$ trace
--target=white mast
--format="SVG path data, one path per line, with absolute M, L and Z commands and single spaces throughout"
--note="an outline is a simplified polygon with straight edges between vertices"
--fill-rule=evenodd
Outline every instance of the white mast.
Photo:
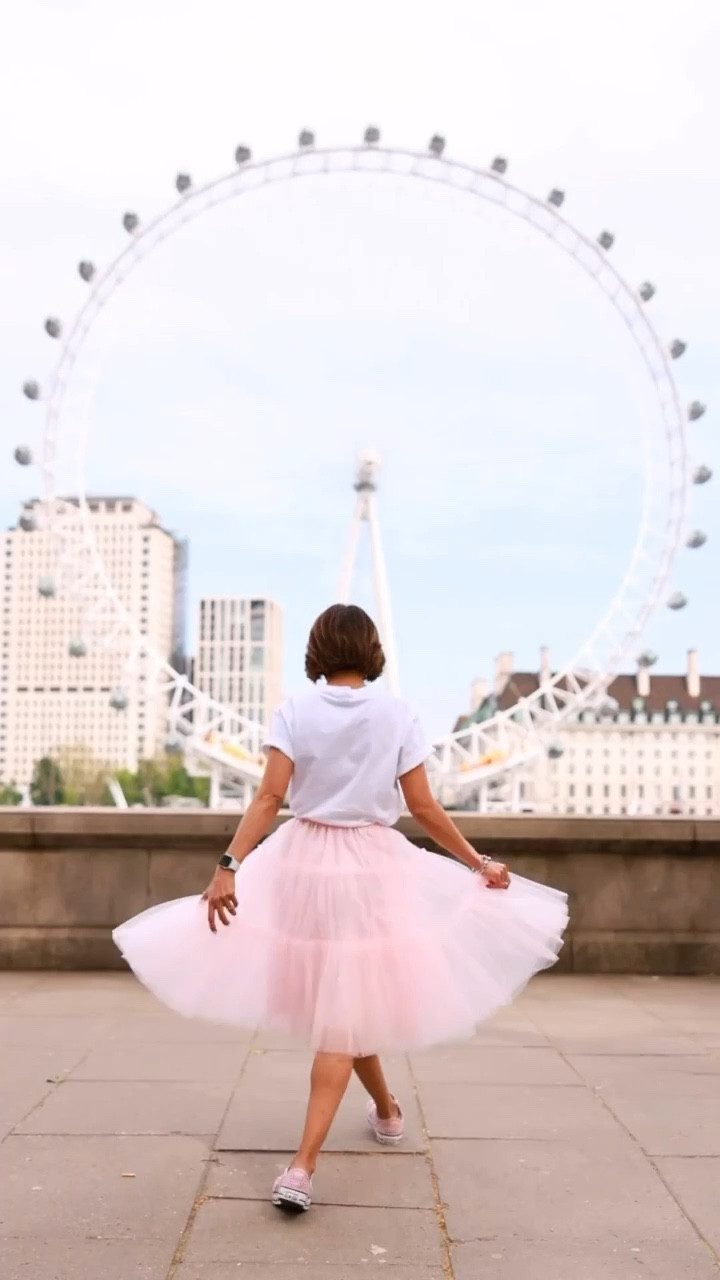
M 380 458 L 378 454 L 367 451 L 360 455 L 354 486 L 357 495 L 346 553 L 338 587 L 338 600 L 342 603 L 349 603 L 353 576 L 361 528 L 364 521 L 368 526 L 372 559 L 373 583 L 378 619 L 378 625 L 386 657 L 385 676 L 389 693 L 399 696 L 399 679 L 389 589 L 375 501 Z

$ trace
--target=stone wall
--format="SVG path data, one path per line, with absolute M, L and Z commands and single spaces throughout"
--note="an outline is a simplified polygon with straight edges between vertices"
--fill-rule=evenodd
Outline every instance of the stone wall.
M 513 871 L 568 891 L 572 924 L 558 967 L 581 972 L 720 974 L 720 820 L 503 817 L 458 817 L 458 824 L 475 847 L 507 861 Z M 202 892 L 209 880 L 215 861 L 234 831 L 238 816 L 230 812 L 0 809 L 0 969 L 89 969 L 122 967 L 110 937 L 111 927 L 148 906 L 173 897 Z M 432 847 L 409 818 L 399 826 L 413 841 Z

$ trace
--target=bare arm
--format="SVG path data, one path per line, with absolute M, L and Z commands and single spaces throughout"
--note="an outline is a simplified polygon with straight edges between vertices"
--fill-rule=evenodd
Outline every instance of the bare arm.
M 256 794 L 242 818 L 227 851 L 241 863 L 249 855 L 268 832 L 276 818 L 287 792 L 293 771 L 293 762 L 276 748 L 270 748 L 263 778 Z M 203 898 L 208 904 L 208 924 L 213 932 L 217 932 L 216 913 L 224 925 L 230 924 L 225 912 L 231 916 L 235 914 L 237 899 L 235 895 L 235 871 L 218 867 Z
M 503 863 L 492 862 L 484 867 L 482 859 L 463 836 L 453 821 L 432 794 L 425 766 L 420 765 L 400 778 L 400 783 L 408 810 L 428 834 L 444 849 L 473 870 L 482 870 L 487 883 L 492 887 L 506 888 L 510 882 L 507 870 Z

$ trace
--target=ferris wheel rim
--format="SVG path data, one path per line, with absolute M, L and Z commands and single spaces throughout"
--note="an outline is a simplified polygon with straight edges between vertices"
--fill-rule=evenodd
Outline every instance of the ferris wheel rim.
M 569 256 L 598 284 L 629 330 L 655 384 L 666 440 L 671 487 L 665 541 L 656 556 L 658 563 L 652 594 L 646 592 L 631 624 L 617 642 L 617 656 L 620 661 L 642 633 L 644 623 L 659 603 L 681 543 L 689 483 L 689 463 L 686 436 L 687 421 L 667 350 L 652 323 L 637 291 L 631 288 L 598 245 L 546 199 L 542 199 L 488 168 L 409 148 L 373 145 L 303 148 L 265 159 L 251 160 L 217 178 L 187 190 L 149 222 L 132 231 L 129 242 L 91 283 L 90 293 L 73 318 L 53 372 L 45 416 L 43 464 L 46 503 L 51 513 L 58 498 L 54 491 L 54 456 L 66 393 L 71 384 L 73 369 L 96 318 L 127 277 L 161 242 L 219 204 L 290 179 L 352 173 L 385 175 L 434 182 L 483 201 L 491 197 L 477 185 L 482 182 L 499 197 L 491 202 L 545 236 Z M 539 728 L 533 720 L 534 709 L 551 705 L 551 715 L 539 717 L 559 724 L 606 687 L 615 671 L 606 661 L 597 673 L 583 665 L 583 656 L 617 611 L 635 564 L 643 558 L 644 513 L 625 575 L 611 604 L 569 662 L 522 702 L 487 719 L 478 734 L 471 728 L 471 738 L 488 738 L 496 728 L 510 734 L 521 706 L 527 718 L 522 731 L 526 740 Z M 467 727 L 436 739 L 439 749 L 468 740 Z M 157 670 L 192 685 L 160 655 L 155 655 Z M 586 262 L 557 235 L 559 228 L 589 255 Z M 102 565 L 107 592 L 121 611 L 120 600 Z M 350 158 L 347 167 L 331 169 L 332 159 Z M 262 179 L 256 186 L 241 184 L 251 173 Z M 409 169 L 392 169 L 392 159 L 411 164 Z M 136 624 L 130 620 L 145 653 L 148 649 Z M 643 347 L 634 325 L 638 323 L 649 347 Z M 84 486 L 81 504 L 85 521 L 88 517 Z M 665 382 L 666 399 L 660 394 L 659 379 Z M 625 312 L 619 304 L 620 297 L 630 308 Z M 603 273 L 612 290 L 599 277 Z

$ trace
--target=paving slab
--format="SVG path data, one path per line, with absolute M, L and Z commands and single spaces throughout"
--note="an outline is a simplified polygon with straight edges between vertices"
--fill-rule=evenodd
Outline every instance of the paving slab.
M 516 1047 L 548 1047 L 549 1041 L 547 1037 L 534 1021 L 526 1018 L 513 1020 L 495 1018 L 481 1024 L 473 1036 L 455 1047 L 472 1046 L 509 1048 Z
M 0 1205 L 0 1236 L 24 1237 L 27 1241 L 37 1236 L 39 1223 L 43 1233 L 58 1240 L 81 1240 L 94 1237 L 166 1239 L 176 1242 L 183 1230 L 208 1162 L 208 1144 L 197 1138 L 13 1136 L 0 1146 L 0 1184 L 3 1190 Z
M 0 1089 L 0 1143 L 39 1106 L 52 1089 L 52 1085 L 45 1083 L 17 1082 L 9 1087 Z
M 695 1040 L 685 1035 L 667 1034 L 667 1028 L 663 1028 L 662 1034 L 638 1036 L 632 1035 L 617 1036 L 592 1034 L 551 1036 L 550 1040 L 553 1046 L 564 1055 L 610 1055 L 633 1056 L 639 1058 L 669 1055 L 694 1056 L 698 1051 L 698 1045 Z
M 304 1119 L 308 1085 L 309 1068 L 299 1054 L 291 1053 L 273 1065 L 274 1053 L 249 1058 L 240 1086 L 234 1094 L 221 1128 L 216 1145 L 218 1150 L 253 1151 L 286 1151 L 299 1139 Z M 377 1151 L 377 1144 L 368 1128 L 365 1116 L 367 1098 L 357 1079 L 353 1077 L 330 1134 L 326 1149 L 335 1152 L 362 1152 Z M 407 1063 L 398 1059 L 391 1086 L 401 1099 L 405 1114 L 405 1137 L 402 1148 L 406 1152 L 425 1152 L 426 1142 Z M 273 1088 L 272 1076 L 276 1071 L 278 1076 L 277 1090 Z M 386 1148 L 386 1154 L 396 1154 L 399 1148 Z M 294 1077 L 291 1069 L 297 1063 Z
M 45 1045 L 31 1046 L 9 1044 L 0 1044 L 0 1079 L 5 1086 L 45 1084 L 49 1080 L 67 1076 L 81 1063 L 87 1052 L 86 1046 L 74 1047 L 72 1043 L 56 1046 Z
M 54 1089 L 41 1106 L 15 1128 L 18 1133 L 82 1135 L 119 1134 L 169 1134 L 208 1135 L 217 1132 L 231 1092 L 230 1086 L 177 1082 L 164 1083 L 161 1087 L 147 1082 L 93 1082 L 67 1081 Z
M 23 1016 L 9 1014 L 0 1016 L 0 1044 L 14 1049 L 28 1047 L 56 1049 L 64 1047 L 79 1056 L 108 1034 L 113 1025 L 112 1020 L 105 1017 L 68 1016 L 50 1019 L 43 1016 Z
M 468 1047 L 439 1049 L 411 1056 L 412 1071 L 417 1082 L 424 1083 L 466 1084 L 533 1084 L 582 1086 L 582 1080 L 556 1050 L 550 1048 L 506 1047 L 490 1050 L 478 1045 Z
M 720 1157 L 695 1158 L 669 1157 L 655 1160 L 660 1173 L 677 1199 L 680 1205 L 701 1234 L 720 1256 Z
M 0 1272 L 5 1280 L 165 1280 L 174 1254 L 174 1244 L 165 1240 L 89 1239 L 81 1241 L 45 1237 L 39 1232 L 34 1239 L 0 1239 Z
M 346 1264 L 339 1265 L 331 1261 L 320 1263 L 275 1264 L 271 1263 L 223 1263 L 196 1261 L 181 1265 L 173 1274 L 173 1280 L 367 1280 L 369 1270 L 382 1273 L 382 1256 L 373 1256 L 368 1262 L 357 1265 Z M 446 1275 L 441 1265 L 429 1266 L 414 1264 L 409 1266 L 392 1264 L 390 1268 L 384 1268 L 390 1280 L 446 1280 Z
M 362 1155 L 345 1153 L 323 1155 L 314 1183 L 314 1203 L 323 1204 L 433 1209 L 434 1201 L 430 1163 L 423 1154 L 409 1155 L 403 1152 L 390 1154 L 377 1146 L 376 1151 Z M 286 1169 L 293 1152 L 282 1153 L 223 1152 L 216 1155 L 211 1164 L 205 1192 L 212 1197 L 266 1201 L 274 1179 Z
M 442 1266 L 443 1254 L 436 1216 L 433 1211 L 420 1209 L 317 1206 L 313 1213 L 287 1217 L 269 1203 L 259 1204 L 247 1201 L 213 1199 L 200 1205 L 183 1259 L 190 1268 L 196 1263 L 249 1263 L 309 1265 L 330 1264 L 335 1268 L 342 1266 L 364 1267 L 382 1260 L 388 1267 L 394 1264 Z
M 221 1024 L 186 1018 L 159 1005 L 156 1010 L 119 1018 L 107 1026 L 102 1042 L 145 1045 L 166 1043 L 211 1045 L 220 1044 L 250 1045 L 256 1035 L 253 1029 L 232 1027 Z
M 248 1048 L 247 1044 L 202 1044 L 198 1043 L 152 1042 L 141 1049 L 136 1045 L 114 1040 L 90 1051 L 70 1073 L 72 1080 L 117 1081 L 191 1081 L 213 1084 L 226 1083 L 233 1084 L 238 1078 L 245 1062 Z
M 618 1126 L 599 1100 L 586 1090 L 573 1087 L 545 1086 L 453 1085 L 450 1089 L 441 1084 L 420 1084 L 418 1088 L 430 1138 L 483 1139 L 532 1139 L 555 1141 L 571 1138 L 577 1130 L 594 1135 L 613 1134 Z
M 615 1087 L 607 1087 L 602 1094 L 603 1099 L 612 1112 L 650 1156 L 676 1155 L 685 1156 L 720 1156 L 720 1087 L 710 1096 L 682 1096 L 676 1093 L 651 1093 L 638 1088 L 630 1093 Z
M 644 1241 L 685 1238 L 692 1243 L 693 1230 L 660 1177 L 627 1135 L 618 1134 L 608 1141 L 579 1134 L 564 1142 L 518 1141 L 440 1141 L 433 1143 L 433 1157 L 450 1237 L 456 1241 L 479 1239 L 543 1241 L 561 1240 L 602 1242 L 610 1231 L 619 1238 Z
M 458 1246 L 452 1251 L 454 1280 L 718 1280 L 719 1269 L 710 1252 L 702 1242 L 628 1242 L 615 1240 L 611 1237 L 601 1243 L 574 1242 L 534 1243 L 522 1241 L 486 1241 Z
M 686 1096 L 698 1096 L 713 1097 L 720 1102 L 720 1058 L 705 1054 L 691 1056 L 669 1055 L 642 1058 L 642 1070 L 638 1072 L 638 1059 L 627 1055 L 608 1056 L 569 1056 L 568 1061 L 580 1078 L 593 1088 L 602 1091 L 614 1086 L 626 1091 L 646 1093 L 673 1094 L 678 1092 Z

